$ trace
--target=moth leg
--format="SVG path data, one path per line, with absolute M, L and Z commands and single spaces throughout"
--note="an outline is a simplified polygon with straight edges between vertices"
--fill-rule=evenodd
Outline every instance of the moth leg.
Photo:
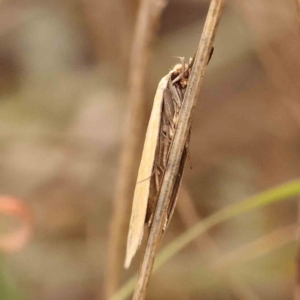
M 175 86 L 175 89 L 177 93 L 180 105 L 181 107 L 183 100 L 183 93 L 179 86 Z
M 164 103 L 163 110 L 163 123 L 165 124 L 167 123 L 172 124 L 174 115 L 175 113 L 175 109 L 172 96 L 172 93 L 169 88 L 167 88 L 164 90 L 163 99 Z
M 166 144 L 163 150 L 163 166 L 165 169 L 167 165 L 168 153 L 168 148 L 169 148 L 167 144 Z
M 179 114 L 179 109 L 178 112 L 174 115 L 172 124 L 171 125 L 169 129 L 169 141 L 172 141 L 173 138 L 175 133 L 176 127 L 178 122 Z
M 172 123 L 169 125 L 168 130 L 167 141 L 170 145 L 172 141 L 175 133 L 176 127 L 178 116 L 178 114 L 175 114 Z
M 182 96 L 179 94 L 181 94 L 178 88 L 172 84 L 170 84 L 171 94 L 172 92 L 172 97 L 174 100 L 177 106 L 180 107 L 182 106 L 181 100 Z
M 150 227 L 152 223 L 154 215 L 152 212 L 147 223 L 147 226 Z
M 160 186 L 159 177 L 158 169 L 156 169 L 154 174 L 155 184 L 155 186 L 158 194 Z
M 167 164 L 168 152 L 170 144 L 169 135 L 169 125 L 165 125 L 166 127 L 166 132 L 164 134 L 164 138 L 162 142 L 161 153 L 161 166 L 164 171 L 165 169 Z
M 174 101 L 174 112 L 172 121 L 170 122 L 171 128 L 170 133 L 170 137 L 173 138 L 175 131 L 176 125 L 178 121 L 179 114 L 182 104 L 183 99 L 182 90 L 176 85 L 174 85 L 170 83 L 169 85 L 171 94 Z
M 163 227 L 162 231 L 163 229 L 163 233 L 166 229 L 168 225 L 169 219 L 168 221 L 168 217 L 166 217 Z
M 166 134 L 166 138 L 168 138 L 169 135 L 172 138 L 174 134 L 175 130 L 174 120 L 175 112 L 175 106 L 173 102 L 172 95 L 169 89 L 166 89 L 168 97 L 164 97 L 164 106 L 162 114 L 162 120 L 163 124 L 167 124 L 168 125 L 163 125 L 163 130 Z
M 162 132 L 161 134 L 164 139 L 164 141 L 162 143 L 162 147 L 160 148 L 163 154 L 163 151 L 165 147 L 165 145 L 168 149 L 172 141 L 173 135 L 174 137 L 175 129 L 174 124 L 170 125 L 165 125 L 166 127 L 166 132 Z
M 210 61 L 214 52 L 214 47 L 211 48 L 211 49 L 207 63 L 208 65 Z
M 168 129 L 168 125 L 164 124 L 163 127 L 162 132 L 161 133 L 162 137 L 167 138 Z
M 165 169 L 161 166 L 159 166 L 158 172 L 159 170 L 161 177 L 164 173 Z
M 169 123 L 169 124 L 164 126 L 165 132 L 163 133 L 164 139 L 160 142 L 162 143 L 161 152 L 161 164 L 164 170 L 166 169 L 169 151 L 172 139 L 171 138 L 171 134 L 173 122 L 173 117 L 172 120 L 169 120 L 165 112 L 166 111 L 163 111 L 162 120 L 163 123 Z M 171 125 L 170 123 L 171 121 Z

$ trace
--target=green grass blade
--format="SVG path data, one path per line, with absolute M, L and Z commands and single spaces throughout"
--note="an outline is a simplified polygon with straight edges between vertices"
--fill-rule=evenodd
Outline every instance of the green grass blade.
M 300 181 L 296 180 L 285 184 L 249 198 L 236 204 L 230 205 L 230 206 L 215 213 L 209 217 L 203 220 L 185 232 L 163 249 L 158 255 L 152 272 L 154 272 L 177 253 L 185 247 L 199 235 L 216 225 L 229 219 L 254 209 L 289 198 L 296 196 L 300 194 Z M 124 300 L 132 294 L 137 276 L 134 276 L 125 283 L 121 288 L 110 300 Z

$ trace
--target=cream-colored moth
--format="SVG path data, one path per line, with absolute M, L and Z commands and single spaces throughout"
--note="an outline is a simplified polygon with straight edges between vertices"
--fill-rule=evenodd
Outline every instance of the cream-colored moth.
M 160 81 L 157 89 L 147 130 L 144 145 L 133 201 L 127 244 L 127 249 L 124 267 L 128 268 L 142 241 L 145 225 L 151 227 L 162 180 L 167 166 L 169 152 L 171 147 L 186 89 L 193 61 L 191 58 L 189 64 L 185 64 L 182 58 L 182 63 L 177 65 L 165 76 Z M 182 177 L 183 170 L 187 155 L 188 140 L 181 159 L 177 180 L 171 195 L 170 204 L 164 228 L 165 230 L 173 214 Z

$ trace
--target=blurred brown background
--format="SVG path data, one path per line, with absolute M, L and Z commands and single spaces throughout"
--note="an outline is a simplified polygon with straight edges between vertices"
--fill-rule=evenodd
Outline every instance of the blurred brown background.
M 1 0 L 0 8 L 0 194 L 22 198 L 35 213 L 34 237 L 20 253 L 2 253 L 0 267 L 0 299 L 91 300 L 104 298 L 109 230 L 123 139 L 125 113 L 128 106 L 127 88 L 130 53 L 139 0 L 104 0 Z M 278 0 L 232 0 L 227 2 L 216 37 L 214 54 L 208 68 L 194 117 L 190 149 L 193 169 L 186 167 L 183 185 L 194 206 L 195 218 L 204 217 L 232 203 L 299 176 L 300 142 L 300 27 L 296 1 Z M 242 262 L 230 262 L 230 271 L 238 282 L 232 283 L 214 267 L 209 247 L 199 240 L 177 255 L 153 276 L 149 288 L 148 299 L 194 300 L 201 299 L 293 299 L 296 245 L 293 241 L 297 210 L 296 201 L 287 201 L 243 215 L 212 230 L 207 238 L 214 242 L 223 257 L 258 239 L 269 237 L 266 243 L 256 249 L 257 253 L 248 259 L 239 254 Z M 209 1 L 191 0 L 170 0 L 164 11 L 147 74 L 145 125 L 149 115 L 155 90 L 158 82 L 178 60 L 176 56 L 193 56 L 198 44 L 208 7 Z M 174 217 L 162 243 L 166 245 L 189 227 L 189 208 L 182 202 Z M 139 255 L 131 271 L 122 273 L 123 281 L 138 268 Z M 274 231 L 278 233 L 276 237 L 268 235 Z

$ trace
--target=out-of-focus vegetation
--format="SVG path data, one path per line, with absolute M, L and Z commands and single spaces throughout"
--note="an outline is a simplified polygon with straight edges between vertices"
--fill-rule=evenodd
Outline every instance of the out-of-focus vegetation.
M 126 109 L 128 105 L 127 90 L 129 59 L 139 1 L 69 0 L 60 1 L 2 0 L 0 7 L 0 195 L 10 195 L 23 200 L 34 215 L 33 237 L 21 251 L 13 253 L 2 253 L 0 263 L 0 300 L 59 299 L 69 300 L 104 299 L 109 230 L 121 152 Z M 208 68 L 194 117 L 190 148 L 192 169 L 186 167 L 183 188 L 190 202 L 181 201 L 162 242 L 163 246 L 176 238 L 195 222 L 243 199 L 296 178 L 299 174 L 300 86 L 300 28 L 295 1 L 228 0 L 221 21 L 216 38 L 214 54 Z M 239 216 L 210 230 L 203 239 L 197 239 L 156 272 L 150 282 L 148 299 L 180 300 L 217 299 L 292 299 L 296 266 L 295 259 L 297 246 L 293 239 L 297 214 L 297 199 L 293 201 L 284 201 Z M 209 1 L 172 0 L 165 8 L 147 74 L 145 124 L 149 115 L 158 80 L 178 61 L 176 56 L 193 56 L 199 40 Z M 227 270 L 216 271 L 216 254 L 211 249 L 216 249 L 219 259 L 232 258 L 232 253 L 236 253 L 237 261 L 230 270 L 232 278 L 226 278 Z M 243 260 L 241 249 L 262 239 L 266 241 L 255 248 L 257 255 Z M 138 255 L 131 270 L 122 273 L 122 283 L 136 271 L 141 257 Z M 127 223 L 123 233 L 127 235 Z

